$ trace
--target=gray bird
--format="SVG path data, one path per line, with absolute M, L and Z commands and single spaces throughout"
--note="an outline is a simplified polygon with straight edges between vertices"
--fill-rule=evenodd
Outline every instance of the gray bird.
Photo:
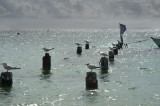
M 78 43 L 74 43 L 79 46 L 83 44 Z
M 86 64 L 89 69 L 91 69 L 91 73 L 93 69 L 101 68 L 93 65 L 90 65 L 89 63 L 87 64 Z
M 100 52 L 100 55 L 104 56 L 104 57 L 109 55 L 103 52 Z
M 85 40 L 86 43 L 90 43 L 90 41 Z
M 41 48 L 46 52 L 50 52 L 48 51 L 55 49 L 53 48 L 49 48 L 51 49 L 47 48 Z
M 1 63 L 0 65 L 3 65 L 4 69 L 6 69 L 8 73 L 8 69 L 9 70 L 17 69 L 21 69 L 20 68 L 8 66 L 7 63 Z

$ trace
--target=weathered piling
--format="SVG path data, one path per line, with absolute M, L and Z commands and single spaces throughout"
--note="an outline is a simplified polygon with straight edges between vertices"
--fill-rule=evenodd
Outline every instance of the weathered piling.
M 42 69 L 47 71 L 51 70 L 51 55 L 50 57 L 49 53 L 45 53 L 45 55 L 42 59 L 43 61 L 43 65 Z
M 12 72 L 2 72 L 0 78 L 0 86 L 3 87 L 11 87 L 13 82 L 12 75 L 13 77 Z
M 85 49 L 89 49 L 89 43 L 86 43 L 85 48 Z
M 115 45 L 117 46 L 116 47 L 119 49 L 121 48 L 119 43 Z
M 87 72 L 86 77 L 86 88 L 87 90 L 98 89 L 98 87 L 97 74 L 94 72 Z
M 113 47 L 113 49 L 114 55 L 118 55 L 118 51 L 117 47 Z
M 109 61 L 114 61 L 114 54 L 113 50 L 110 50 L 109 53 Z
M 108 68 L 109 70 L 108 65 L 108 58 L 106 57 L 102 57 L 100 60 L 99 64 L 101 68 L 102 69 L 107 71 L 105 72 L 108 72 Z
M 78 46 L 77 49 L 77 54 L 81 55 L 82 51 L 82 47 L 80 46 Z

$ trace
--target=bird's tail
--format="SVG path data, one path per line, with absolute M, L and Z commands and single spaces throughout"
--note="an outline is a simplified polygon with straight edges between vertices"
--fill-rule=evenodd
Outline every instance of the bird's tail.
M 20 68 L 14 67 L 11 69 L 22 69 Z
M 97 68 L 101 68 L 100 65 L 99 67 L 95 67 Z

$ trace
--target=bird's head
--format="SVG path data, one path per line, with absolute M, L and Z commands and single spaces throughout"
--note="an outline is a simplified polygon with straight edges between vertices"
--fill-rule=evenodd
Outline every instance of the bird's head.
M 0 63 L 0 65 L 7 66 L 7 63 Z
M 84 65 L 89 65 L 89 63 L 88 63 Z
M 86 43 L 90 43 L 90 41 L 85 40 Z

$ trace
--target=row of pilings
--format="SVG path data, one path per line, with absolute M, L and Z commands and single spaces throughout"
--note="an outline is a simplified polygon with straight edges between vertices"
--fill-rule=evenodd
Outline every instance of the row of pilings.
M 118 50 L 122 48 L 122 44 L 120 42 L 114 46 L 113 45 L 113 49 L 112 47 L 110 51 L 109 52 L 109 56 L 108 54 L 109 60 L 108 59 L 108 58 L 104 56 L 104 57 L 101 58 L 99 64 L 102 72 L 104 73 L 108 73 L 109 68 L 108 65 L 108 61 L 113 62 L 114 60 L 114 56 L 117 55 L 118 55 Z M 91 90 L 98 89 L 98 83 L 97 76 L 96 72 L 87 72 L 86 75 L 86 80 L 85 78 L 86 84 L 86 88 L 87 90 Z
M 108 73 L 108 61 L 114 61 L 114 56 L 117 55 L 118 55 L 118 51 L 121 47 L 122 49 L 122 45 L 118 43 L 118 44 L 111 49 L 108 54 L 109 54 L 107 59 L 107 57 L 105 57 L 105 56 L 100 59 L 99 64 L 100 67 L 103 72 Z M 87 72 L 86 75 L 86 80 L 85 78 L 86 84 L 86 89 L 98 89 L 98 85 L 97 74 L 94 72 Z M 3 87 L 11 87 L 13 83 L 13 77 L 12 72 L 2 72 L 0 78 L 0 86 Z M 45 56 L 43 56 L 42 61 L 42 71 L 43 69 L 42 73 L 45 75 L 50 73 L 51 67 L 51 55 L 50 57 L 49 53 L 45 53 Z M 82 51 L 82 47 L 80 46 L 77 47 L 77 52 L 75 52 L 79 55 L 81 55 Z M 89 43 L 87 43 L 86 42 L 85 49 L 89 49 Z

